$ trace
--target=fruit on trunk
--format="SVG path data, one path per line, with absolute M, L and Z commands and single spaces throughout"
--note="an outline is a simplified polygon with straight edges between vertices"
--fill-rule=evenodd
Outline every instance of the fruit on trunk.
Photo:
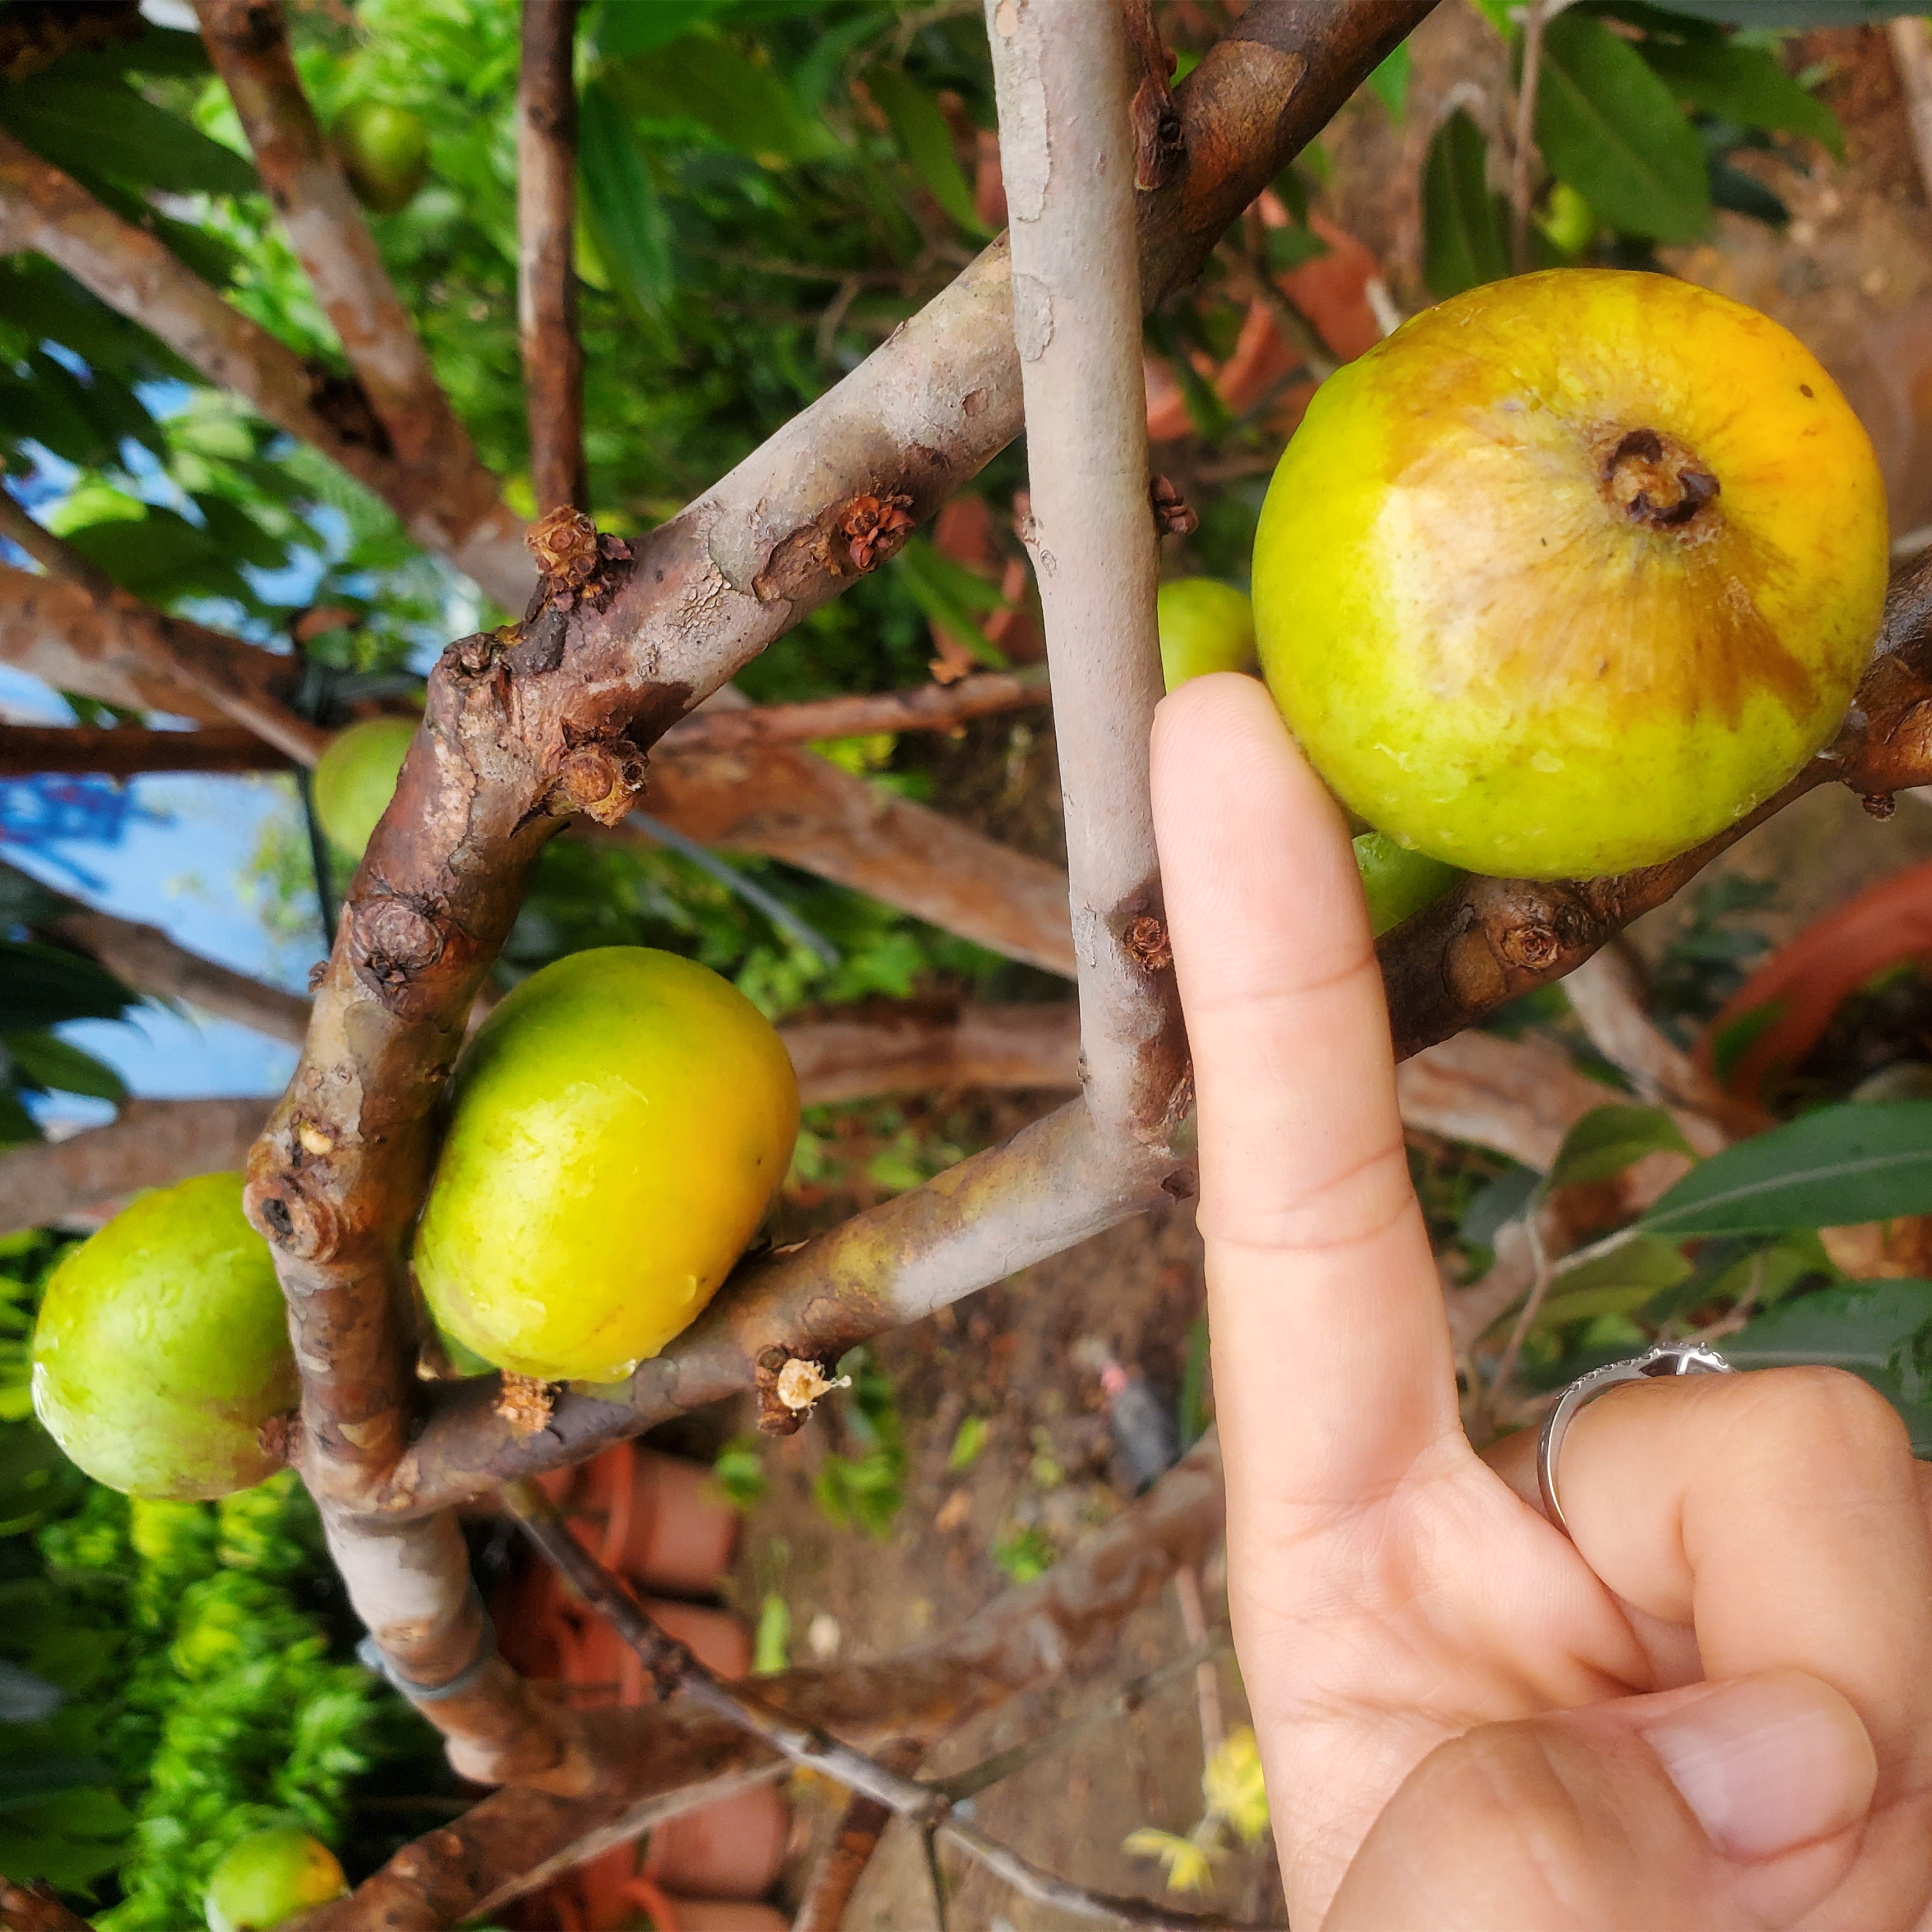
M 420 119 L 408 109 L 367 99 L 351 104 L 336 118 L 331 137 L 358 200 L 377 212 L 394 213 L 406 206 L 422 188 L 430 170 L 428 138 Z
M 344 1895 L 349 1889 L 342 1867 L 326 1846 L 298 1827 L 281 1826 L 258 1830 L 238 1839 L 215 1866 L 204 1901 L 209 1932 L 267 1932 L 306 1910 Z
M 330 842 L 346 855 L 358 861 L 393 794 L 405 756 L 417 728 L 410 719 L 384 716 L 360 721 L 337 734 L 324 750 L 311 775 L 312 795 L 317 820 Z
M 1888 560 L 1882 485 L 1868 437 L 1829 377 L 1793 337 L 1766 317 L 1695 286 L 1654 274 L 1564 268 L 1477 288 L 1419 315 L 1322 386 L 1276 471 L 1258 527 L 1253 585 L 1262 669 L 1284 716 L 1318 770 L 1350 808 L 1401 844 L 1464 869 L 1498 876 L 1592 876 L 1664 861 L 1725 828 L 1779 788 L 1836 730 L 1870 653 L 1880 616 Z
M 1174 580 L 1161 585 L 1157 593 L 1157 622 L 1165 686 L 1170 692 L 1191 678 L 1212 671 L 1246 670 L 1254 664 L 1256 648 L 1253 613 L 1249 598 L 1241 591 L 1216 580 L 1198 577 Z
M 1372 832 L 1354 837 L 1352 844 L 1366 901 L 1372 932 L 1377 938 L 1441 896 L 1460 876 L 1455 868 L 1403 848 L 1383 833 Z
M 577 952 L 544 967 L 512 992 L 478 1030 L 458 1063 L 448 1123 L 415 1245 L 416 1276 L 437 1324 L 490 1363 L 546 1380 L 614 1381 L 659 1351 L 700 1313 L 757 1228 L 788 1168 L 800 1119 L 797 1084 L 782 1041 L 752 1003 L 719 976 L 692 961 L 651 949 L 614 946 Z
M 58 1266 L 45 1291 L 32 1345 L 32 1396 L 41 1421 L 69 1457 L 94 1480 L 132 1496 L 179 1499 L 212 1498 L 255 1484 L 282 1466 L 259 1438 L 262 1424 L 295 1407 L 299 1392 L 284 1304 L 266 1245 L 243 1216 L 240 1174 L 218 1172 L 141 1195 Z

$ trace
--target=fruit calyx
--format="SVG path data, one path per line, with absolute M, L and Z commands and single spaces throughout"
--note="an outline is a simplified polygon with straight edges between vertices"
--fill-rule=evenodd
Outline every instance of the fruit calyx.
M 1673 438 L 1646 427 L 1625 432 L 1610 448 L 1603 464 L 1602 485 L 1606 498 L 1631 520 L 1659 529 L 1681 530 L 1720 493 L 1720 483 L 1687 446 Z

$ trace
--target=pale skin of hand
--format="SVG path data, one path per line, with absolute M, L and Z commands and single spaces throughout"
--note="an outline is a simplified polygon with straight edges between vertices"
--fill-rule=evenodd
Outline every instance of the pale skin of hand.
M 1926 1492 L 1896 1416 L 1864 1383 L 1822 1369 L 1697 1378 L 1616 1391 L 1580 1412 L 1559 1470 L 1574 1544 L 1540 1514 L 1532 1443 L 1519 1436 L 1482 1460 L 1463 1434 L 1440 1285 L 1405 1160 L 1384 998 L 1344 821 L 1255 680 L 1225 674 L 1193 680 L 1163 703 L 1154 729 L 1154 796 L 1167 909 L 1196 1069 L 1214 1381 L 1228 1483 L 1230 1603 L 1296 1932 L 1538 1932 L 1803 1927 L 1806 1932 L 1932 1932 L 1932 1554 Z

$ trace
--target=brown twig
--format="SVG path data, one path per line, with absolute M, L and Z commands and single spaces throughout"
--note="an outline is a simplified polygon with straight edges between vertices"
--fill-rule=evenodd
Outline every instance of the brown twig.
M 729 710 L 705 709 L 682 718 L 661 740 L 661 752 L 720 753 L 767 746 L 803 744 L 864 735 L 928 730 L 950 730 L 976 718 L 1047 703 L 1052 699 L 1045 667 L 1030 667 L 1016 673 L 976 673 L 948 686 L 934 682 L 903 691 L 844 694 L 822 700 Z
M 396 294 L 336 154 L 317 122 L 294 68 L 280 0 L 197 0 L 197 12 L 210 57 L 228 91 L 253 151 L 258 172 L 378 427 L 386 474 L 372 485 L 430 547 L 442 551 L 500 600 L 514 605 L 527 595 L 532 578 L 517 518 L 501 504 L 496 480 L 484 467 L 440 383 L 406 310 Z
M 1105 1527 L 1033 1583 L 1009 1588 L 928 1649 L 879 1662 L 794 1671 L 758 1680 L 766 1702 L 863 1745 L 914 1738 L 935 1741 L 1010 1697 L 1082 1666 L 1109 1662 L 1120 1622 L 1158 1594 L 1177 1564 L 1202 1562 L 1220 1534 L 1223 1506 L 1218 1457 L 1211 1436 Z M 678 1810 L 708 1801 L 731 1786 L 701 1780 L 767 1775 L 783 1765 L 740 1727 L 674 1705 L 589 1714 L 592 1760 L 606 1768 L 600 1789 L 574 1801 L 556 1800 L 513 1788 L 486 1799 L 454 1826 L 411 1845 L 348 1900 L 322 1909 L 290 1932 L 428 1932 L 490 1910 L 601 1850 L 632 1840 L 679 1796 Z M 1068 1724 L 1096 1722 L 1151 1683 L 1143 1679 Z M 1194 1666 L 1191 1656 L 1167 1670 Z M 947 1786 L 954 1799 L 971 1793 Z
M 326 736 L 270 694 L 264 682 L 236 674 L 233 656 L 202 652 L 200 628 L 182 622 L 139 602 L 77 550 L 33 519 L 7 489 L 0 486 L 0 534 L 16 544 L 50 572 L 76 587 L 100 614 L 112 611 L 136 638 L 142 653 L 173 681 L 190 688 L 218 712 L 296 760 L 312 763 Z
M 807 1880 L 790 1932 L 838 1932 L 854 1892 L 878 1848 L 893 1814 L 890 1807 L 863 1793 L 854 1793 Z M 916 1741 L 896 1740 L 879 1748 L 874 1756 L 889 1769 L 904 1774 L 914 1771 L 924 1754 L 924 1746 Z
M 590 508 L 584 448 L 583 356 L 578 329 L 575 262 L 577 105 L 572 59 L 579 0 L 523 0 L 518 107 L 518 320 L 529 430 L 531 486 L 540 512 L 563 506 Z
M 1027 424 L 1031 514 L 1026 537 L 1036 563 L 1060 757 L 1086 1098 L 1102 1130 L 1162 1143 L 1186 1108 L 1187 1066 L 1148 803 L 1149 742 L 1154 712 L 1162 690 L 1154 609 L 1160 541 L 1148 509 L 1148 466 L 1128 114 L 1130 64 L 1120 0 L 1000 0 L 987 9 L 1010 219 L 1015 320 Z
M 7 134 L 0 134 L 0 224 L 11 231 L 14 247 L 33 248 L 60 265 L 102 300 L 151 330 L 216 386 L 235 391 L 266 419 L 320 450 L 389 505 L 418 541 L 448 556 L 500 600 L 519 604 L 529 589 L 528 566 L 514 554 L 514 520 L 482 504 L 440 502 L 421 490 L 390 454 L 387 434 L 362 386 L 319 371 L 224 300 L 153 236 L 114 214 L 76 183 Z
M 59 1900 L 51 1887 L 39 1881 L 19 1886 L 0 1874 L 0 1926 L 8 1932 L 89 1932 L 88 1923 L 68 1909 Z
M 1136 156 L 1135 185 L 1143 191 L 1162 187 L 1171 177 L 1185 153 L 1181 119 L 1174 103 L 1168 80 L 1177 63 L 1162 42 L 1150 0 L 1119 0 L 1136 68 L 1130 106 Z
M 112 728 L 44 726 L 0 722 L 0 776 L 20 776 L 44 772 L 94 773 L 121 778 L 159 772 L 239 772 L 287 770 L 291 760 L 248 729 L 212 726 L 191 731 L 148 730 L 137 727 Z
M 1530 267 L 1530 222 L 1535 181 L 1535 118 L 1545 28 L 1550 10 L 1546 0 L 1530 0 L 1523 15 L 1522 70 L 1518 84 L 1511 155 L 1510 201 L 1512 264 L 1516 273 L 1525 273 Z
M 1894 65 L 1906 100 L 1908 120 L 1923 194 L 1932 201 L 1932 40 L 1923 17 L 1910 15 L 1888 21 L 1886 28 Z
M 502 1499 L 532 1543 L 638 1655 L 662 1699 L 680 1695 L 698 1708 L 741 1726 L 795 1764 L 812 1768 L 921 1827 L 935 1830 L 1028 1897 L 1094 1921 L 1150 1928 L 1233 1928 L 1235 1923 L 1220 1915 L 1174 1912 L 1147 1901 L 1098 1894 L 1047 1874 L 956 1814 L 952 1801 L 933 1786 L 914 1781 L 874 1756 L 844 1742 L 822 1725 L 802 1720 L 740 1683 L 726 1683 L 662 1631 L 640 1608 L 622 1580 L 607 1570 L 571 1533 L 544 1494 L 532 1483 L 508 1485 Z

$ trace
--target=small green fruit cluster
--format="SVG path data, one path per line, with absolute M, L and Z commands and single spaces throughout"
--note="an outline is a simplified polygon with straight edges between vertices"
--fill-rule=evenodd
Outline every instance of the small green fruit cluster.
M 331 138 L 357 198 L 373 211 L 386 214 L 398 212 L 412 200 L 427 180 L 430 160 L 428 136 L 418 118 L 406 109 L 370 99 L 351 104 L 336 118 Z

